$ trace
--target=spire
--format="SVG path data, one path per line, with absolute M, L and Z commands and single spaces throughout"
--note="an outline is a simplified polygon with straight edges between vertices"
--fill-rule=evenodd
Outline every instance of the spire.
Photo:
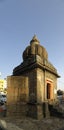
M 35 34 L 30 42 L 30 44 L 34 43 L 35 44 L 39 44 L 40 43 L 36 35 Z

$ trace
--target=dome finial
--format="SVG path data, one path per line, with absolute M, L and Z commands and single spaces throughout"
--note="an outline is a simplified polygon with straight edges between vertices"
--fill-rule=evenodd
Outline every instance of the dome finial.
M 37 39 L 37 37 L 35 33 L 32 39 Z
M 30 40 L 30 44 L 34 43 L 35 44 L 39 44 L 40 43 L 36 35 L 35 33 L 31 41 Z

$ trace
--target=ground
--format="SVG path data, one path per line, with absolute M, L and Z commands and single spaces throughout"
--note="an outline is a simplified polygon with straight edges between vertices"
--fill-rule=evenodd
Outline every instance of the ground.
M 6 129 L 5 130 L 64 130 L 64 120 L 64 116 L 63 117 L 63 118 L 53 117 L 48 118 L 44 118 L 40 120 L 38 120 L 26 117 L 20 117 L 22 118 L 16 117 L 3 117 L 2 112 L 0 115 L 0 127 L 1 125 L 4 126 Z M 63 112 L 62 116 L 63 114 L 64 115 L 64 102 L 62 104 L 61 102 L 57 109 Z M 4 130 L 4 129 L 0 129 L 0 130 Z
M 56 118 L 52 118 L 54 117 L 46 119 L 47 118 L 45 118 L 41 120 L 37 120 L 29 118 L 24 118 L 24 117 L 20 119 L 21 118 L 16 117 L 18 118 L 13 118 L 15 117 L 12 118 L 8 117 L 10 118 L 6 117 L 5 118 L 1 118 L 2 121 L 6 122 L 6 126 L 5 124 L 7 130 L 64 130 L 64 119 Z

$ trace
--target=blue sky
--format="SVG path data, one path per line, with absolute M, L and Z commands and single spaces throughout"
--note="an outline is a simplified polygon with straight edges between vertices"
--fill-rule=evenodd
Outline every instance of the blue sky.
M 0 66 L 1 78 L 6 78 L 7 76 L 12 74 L 14 68 L 22 62 L 22 54 L 24 50 L 28 45 L 34 34 L 36 34 L 41 44 L 41 45 L 45 47 L 48 53 L 48 57 L 50 62 L 55 66 L 58 72 L 61 77 L 58 81 L 58 88 L 64 89 L 64 0 L 0 0 Z

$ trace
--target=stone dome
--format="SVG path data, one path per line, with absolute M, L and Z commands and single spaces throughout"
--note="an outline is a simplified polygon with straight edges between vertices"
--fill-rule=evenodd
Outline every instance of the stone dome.
M 23 60 L 27 60 L 27 59 L 32 57 L 33 56 L 37 55 L 41 57 L 42 59 L 46 59 L 47 61 L 48 57 L 48 54 L 46 50 L 43 46 L 41 46 L 39 41 L 36 36 L 35 34 L 34 36 L 30 42 L 30 45 L 27 47 L 26 48 L 23 53 Z

